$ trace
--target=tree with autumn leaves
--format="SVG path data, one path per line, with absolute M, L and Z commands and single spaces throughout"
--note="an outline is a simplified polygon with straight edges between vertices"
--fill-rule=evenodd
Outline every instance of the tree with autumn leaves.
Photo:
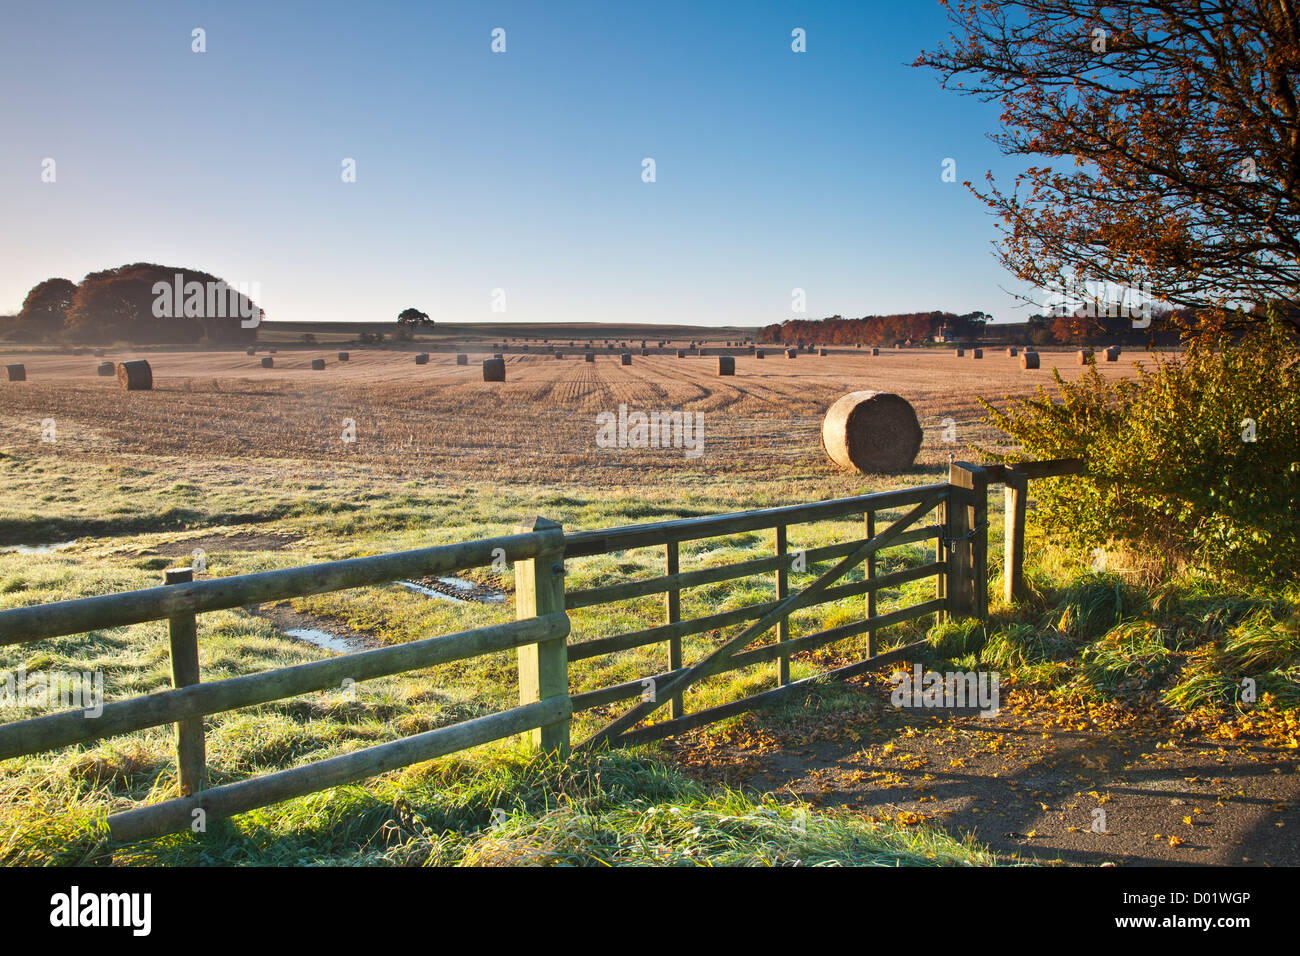
M 1158 557 L 1168 571 L 1185 566 L 1253 581 L 1300 578 L 1300 522 L 1294 504 L 1300 492 L 1300 365 L 1295 357 L 1300 305 L 1300 8 L 1291 0 L 1158 0 L 1108 3 L 1095 0 L 954 0 L 947 4 L 956 31 L 937 51 L 921 53 L 915 64 L 939 71 L 945 87 L 1000 104 L 1002 129 L 992 137 L 1007 155 L 1033 158 L 1010 186 L 988 178 L 975 192 L 1001 220 L 1000 260 L 1016 276 L 1045 290 L 1074 292 L 1091 284 L 1136 288 L 1178 308 L 1172 316 L 1197 331 L 1177 361 L 1158 361 L 1129 381 L 1114 382 L 1091 370 L 1070 383 L 1055 371 L 1056 397 L 1047 393 L 988 409 L 988 423 L 1008 434 L 1019 449 L 1011 457 L 1079 457 L 1088 468 L 1070 484 L 1040 491 L 1038 517 L 1057 542 Z M 1058 316 L 1050 332 L 1060 340 L 1076 334 L 1077 314 Z
M 921 53 L 914 65 L 937 70 L 945 87 L 1001 105 L 1002 130 L 992 137 L 1006 154 L 1034 160 L 1009 186 L 988 177 L 985 187 L 970 187 L 1001 220 L 1000 260 L 1016 276 L 1043 289 L 1077 288 L 1088 282 L 1143 289 L 1164 302 L 1200 310 L 1226 308 L 1234 325 L 1257 324 L 1263 304 L 1274 304 L 1293 328 L 1300 327 L 1300 6 L 1290 0 L 1102 2 L 1091 0 L 953 0 L 945 3 L 956 31 L 937 51 Z

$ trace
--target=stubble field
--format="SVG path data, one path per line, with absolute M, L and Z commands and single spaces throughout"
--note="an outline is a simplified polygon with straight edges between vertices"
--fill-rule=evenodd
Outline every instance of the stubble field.
M 597 353 L 595 363 L 584 362 L 580 349 L 558 360 L 535 352 L 507 354 L 505 383 L 482 382 L 482 351 L 470 352 L 469 365 L 457 366 L 454 352 L 433 352 L 427 365 L 416 365 L 411 351 L 351 349 L 348 363 L 325 349 L 280 349 L 270 370 L 242 351 L 108 353 L 107 359 L 148 358 L 156 383 L 149 392 L 121 392 L 115 380 L 95 376 L 95 357 L 61 354 L 4 355 L 0 360 L 26 364 L 28 381 L 0 385 L 0 443 L 24 454 L 69 456 L 126 462 L 133 456 L 177 456 L 195 459 L 303 461 L 327 468 L 356 464 L 393 474 L 456 481 L 582 487 L 776 479 L 796 475 L 856 486 L 862 478 L 837 472 L 821 449 L 820 426 L 826 408 L 843 393 L 861 389 L 891 390 L 911 401 L 926 436 L 916 467 L 928 471 L 956 457 L 978 458 L 973 445 L 989 446 L 1001 437 L 982 423 L 978 399 L 1030 395 L 1040 384 L 1051 388 L 1054 365 L 1070 380 L 1083 373 L 1072 352 L 1042 352 L 1043 369 L 1028 372 L 1001 350 L 958 359 L 948 350 L 885 350 L 877 356 L 851 349 L 787 358 L 780 351 L 761 359 L 737 351 L 735 377 L 718 377 L 715 355 L 635 354 L 630 366 L 620 366 L 617 353 Z M 621 403 L 631 411 L 703 413 L 703 454 L 689 458 L 681 448 L 600 448 L 596 442 L 598 413 L 618 413 Z M 1137 352 L 1098 366 L 1107 378 L 1133 376 Z M 326 359 L 324 371 L 310 369 L 313 358 Z

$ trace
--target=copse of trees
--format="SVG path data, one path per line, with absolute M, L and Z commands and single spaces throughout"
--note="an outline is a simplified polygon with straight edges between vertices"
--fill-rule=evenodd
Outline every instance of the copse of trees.
M 148 263 L 137 263 L 88 274 L 78 284 L 64 278 L 51 278 L 37 284 L 28 294 L 7 336 L 10 340 L 86 342 L 126 341 L 141 344 L 243 344 L 256 340 L 256 328 L 264 314 L 245 292 L 208 273 L 192 269 Z

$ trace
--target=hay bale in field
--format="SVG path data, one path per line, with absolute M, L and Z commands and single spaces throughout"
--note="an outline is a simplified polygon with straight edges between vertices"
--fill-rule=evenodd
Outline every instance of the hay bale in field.
M 632 363 L 632 357 L 630 353 L 625 352 L 620 355 L 620 365 L 625 366 L 630 366 Z
M 350 360 L 350 353 L 343 351 L 337 352 L 337 357 L 338 361 L 342 362 L 346 362 Z
M 797 356 L 797 350 L 793 348 L 788 348 L 785 352 L 787 359 L 795 359 Z
M 983 350 L 980 348 L 976 348 L 972 350 L 972 357 L 975 359 L 982 359 L 983 355 Z
M 266 356 L 261 359 L 261 367 L 266 368 L 274 368 L 274 360 L 271 356 Z
M 116 370 L 118 382 L 124 390 L 151 390 L 153 385 L 153 378 L 150 364 L 144 359 L 119 363 Z
M 428 364 L 429 360 L 429 353 L 417 353 L 414 357 L 415 364 L 420 365 Z
M 890 473 L 902 471 L 914 463 L 922 442 L 922 431 L 914 409 L 906 400 L 896 394 L 869 390 L 849 393 L 835 402 L 826 413 L 822 429 L 823 446 L 830 458 L 842 467 L 853 468 L 863 473 Z
M 1117 362 L 1121 354 L 1121 349 L 1117 346 L 1112 346 L 1105 349 L 1105 360 L 1108 362 Z
M 1076 352 L 1078 365 L 1086 365 L 1095 364 L 1095 353 L 1090 349 L 1082 349 Z
M 1040 368 L 1040 359 L 1037 352 L 1027 350 L 1020 355 L 1020 365 L 1022 369 L 1036 369 Z
M 955 357 L 962 358 L 965 354 L 965 350 L 962 348 L 957 348 L 954 352 Z
M 460 353 L 456 355 L 456 361 L 455 359 L 457 365 L 467 365 L 468 361 L 468 356 L 464 353 Z
M 1018 354 L 1018 349 L 1015 347 L 1008 347 L 1005 354 L 1009 357 L 1016 357 Z
M 717 374 L 720 376 L 734 376 L 735 372 L 735 359 L 731 356 L 719 356 L 717 360 Z
M 25 366 L 22 364 L 9 364 L 5 366 L 5 374 L 6 380 L 12 382 L 25 381 L 26 377 Z
M 594 363 L 595 359 L 595 355 L 594 352 L 588 351 L 584 353 L 584 361 L 587 362 Z
M 483 360 L 482 369 L 483 381 L 488 382 L 505 382 L 505 364 L 503 359 L 499 358 L 492 358 Z
M 96 374 L 101 377 L 113 377 L 116 373 L 116 364 L 110 361 L 98 363 Z
M 311 360 L 311 370 L 324 370 L 326 366 L 324 359 L 319 358 Z

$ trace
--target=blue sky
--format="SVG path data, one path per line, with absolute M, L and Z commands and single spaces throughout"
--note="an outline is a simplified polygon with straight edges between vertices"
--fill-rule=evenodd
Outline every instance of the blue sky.
M 14 311 L 36 282 L 143 260 L 199 268 L 236 283 L 256 283 L 269 319 L 387 321 L 411 305 L 442 321 L 601 321 L 760 325 L 792 317 L 791 289 L 806 289 L 808 318 L 941 309 L 982 309 L 1009 321 L 1027 313 L 1002 288 L 1022 289 L 992 257 L 993 219 L 959 181 L 1013 170 L 985 137 L 997 124 L 996 107 L 941 91 L 936 76 L 909 63 L 949 34 L 947 17 L 933 0 L 890 2 L 421 3 L 81 2 L 9 0 L 0 32 L 0 207 L 4 220 L 0 312 Z M 958 184 L 941 181 L 941 163 L 955 159 Z M 806 30 L 807 53 L 790 50 L 794 28 Z M 491 52 L 492 30 L 505 29 L 506 53 Z M 356 160 L 356 183 L 342 182 L 343 159 Z M 191 51 L 195 27 L 206 31 L 206 53 Z M 45 158 L 55 159 L 56 182 L 40 181 Z M 655 160 L 656 182 L 641 181 L 645 157 Z M 505 313 L 492 312 L 494 289 L 504 289 Z

